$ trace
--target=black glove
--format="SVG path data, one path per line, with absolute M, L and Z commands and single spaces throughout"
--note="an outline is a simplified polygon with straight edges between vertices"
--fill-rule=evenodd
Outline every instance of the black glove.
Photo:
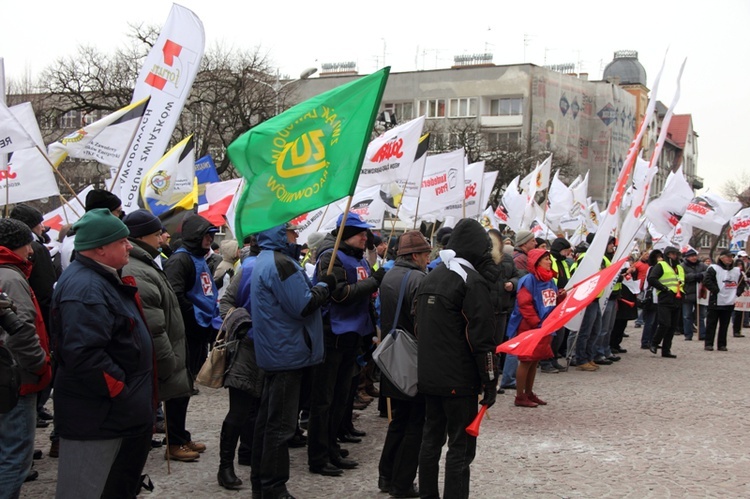
M 330 273 L 331 274 L 323 274 L 318 277 L 318 281 L 326 284 L 331 293 L 335 289 L 337 284 L 337 280 L 334 274 Z
M 366 249 L 370 251 L 374 251 L 375 250 L 374 239 L 374 233 L 369 229 L 366 230 L 367 234 Z
M 386 273 L 386 269 L 382 268 L 384 267 L 380 267 L 372 273 L 372 277 L 377 281 L 379 287 L 384 277 Z
M 497 393 L 496 389 L 497 385 L 497 376 L 495 359 L 495 355 L 491 352 L 476 355 L 475 358 L 479 372 L 480 378 L 482 384 L 483 398 L 479 403 L 491 407 L 495 402 Z
M 23 321 L 19 318 L 15 312 L 16 308 L 11 298 L 4 292 L 0 291 L 0 326 L 7 334 L 12 336 L 23 329 L 24 325 Z

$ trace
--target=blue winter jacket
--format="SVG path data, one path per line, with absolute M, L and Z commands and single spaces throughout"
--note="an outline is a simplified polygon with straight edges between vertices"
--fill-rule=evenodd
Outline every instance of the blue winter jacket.
M 251 300 L 256 359 L 259 367 L 268 372 L 293 370 L 322 363 L 324 359 L 323 328 L 320 307 L 327 299 L 329 294 L 325 284 L 313 285 L 298 263 L 285 254 L 287 243 L 286 229 L 283 225 L 258 233 L 257 240 L 262 250 L 255 262 L 251 282 Z

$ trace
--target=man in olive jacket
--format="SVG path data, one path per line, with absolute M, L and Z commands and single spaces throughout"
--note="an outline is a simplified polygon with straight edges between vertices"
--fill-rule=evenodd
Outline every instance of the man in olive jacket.
M 187 409 L 193 385 L 187 366 L 187 356 L 184 324 L 177 297 L 162 268 L 159 247 L 162 225 L 158 218 L 146 210 L 138 210 L 127 215 L 123 221 L 130 231 L 129 241 L 132 245 L 129 262 L 123 269 L 123 275 L 135 277 L 145 318 L 153 339 L 157 365 L 159 399 L 164 402 L 169 444 L 164 456 L 179 461 L 195 461 L 205 449 L 204 445 L 192 441 L 190 433 L 185 429 Z

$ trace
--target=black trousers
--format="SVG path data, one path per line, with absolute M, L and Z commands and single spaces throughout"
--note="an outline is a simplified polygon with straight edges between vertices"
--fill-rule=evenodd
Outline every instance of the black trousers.
M 659 345 L 661 342 L 662 356 L 671 353 L 672 340 L 675 331 L 681 330 L 681 313 L 682 309 L 681 305 L 674 307 L 668 307 L 659 305 L 657 309 L 657 314 L 658 326 L 652 340 L 652 345 Z
M 151 446 L 151 432 L 140 436 L 123 438 L 120 449 L 110 470 L 101 498 L 135 498 L 140 486 L 140 480 Z
M 336 442 L 338 431 L 345 413 L 350 393 L 355 362 L 360 340 L 358 333 L 346 333 L 333 338 L 327 337 L 325 362 L 313 368 L 312 381 L 312 391 L 310 401 L 310 414 L 308 426 L 308 464 L 312 467 L 324 466 L 329 460 L 340 458 L 340 448 Z
M 425 422 L 421 449 L 419 457 L 419 480 L 420 498 L 425 499 L 437 499 L 441 497 L 438 488 L 439 465 L 442 449 L 447 437 L 448 445 L 445 462 L 445 477 L 443 499 L 468 499 L 470 484 L 470 465 L 476 454 L 476 438 L 468 435 L 465 429 L 477 415 L 478 409 L 477 396 L 457 397 L 444 397 L 425 395 Z
M 406 492 L 410 489 L 416 476 L 425 418 L 425 403 L 423 397 L 418 396 L 413 399 L 401 399 L 391 398 L 391 405 L 392 419 L 388 427 L 379 464 L 379 475 L 388 479 L 396 493 Z
M 239 435 L 240 444 L 238 454 L 239 460 L 244 464 L 249 464 L 252 458 L 253 440 L 253 435 L 260 404 L 260 398 L 252 396 L 247 392 L 233 387 L 229 387 L 229 410 L 224 420 L 224 424 L 232 427 L 235 434 Z
M 186 415 L 190 397 L 184 397 L 176 398 L 164 401 L 164 406 L 166 417 L 166 421 L 169 443 L 171 445 L 183 445 L 191 441 L 191 434 L 186 429 Z
M 713 346 L 718 324 L 718 334 L 717 347 L 719 348 L 727 346 L 727 334 L 732 317 L 733 311 L 732 309 L 717 309 L 709 308 L 707 316 L 705 346 Z

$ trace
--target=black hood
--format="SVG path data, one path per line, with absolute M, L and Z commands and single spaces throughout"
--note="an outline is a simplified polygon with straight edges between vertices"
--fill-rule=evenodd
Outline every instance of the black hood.
M 208 253 L 208 249 L 202 248 L 202 240 L 206 233 L 215 228 L 208 220 L 199 215 L 192 215 L 184 219 L 182 227 L 182 246 L 192 254 L 199 256 L 204 256 Z
M 455 251 L 457 257 L 463 258 L 477 268 L 489 257 L 491 260 L 492 243 L 490 237 L 482 226 L 478 221 L 471 219 L 462 219 L 456 224 L 448 242 L 446 248 Z

